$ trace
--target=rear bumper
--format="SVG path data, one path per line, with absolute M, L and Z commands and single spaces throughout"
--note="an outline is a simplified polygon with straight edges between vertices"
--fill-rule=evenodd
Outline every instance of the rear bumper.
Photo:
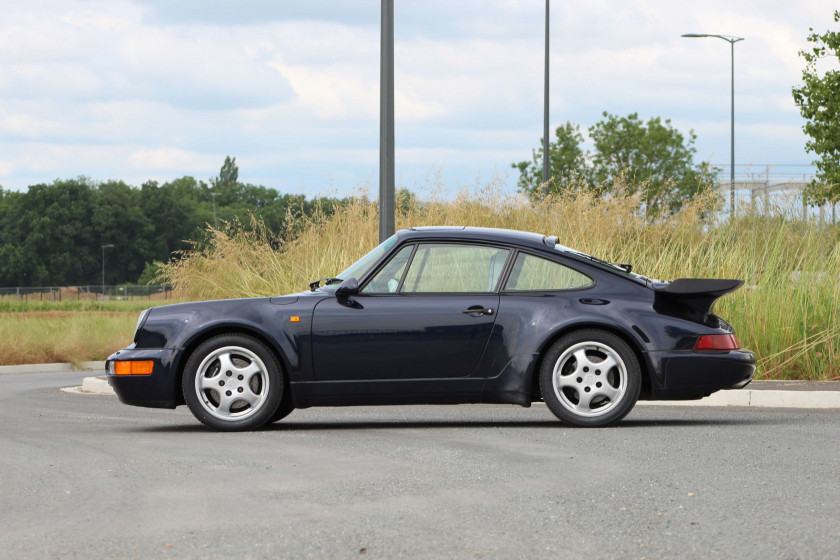
M 754 354 L 747 350 L 739 350 L 716 353 L 696 352 L 690 351 L 658 352 L 648 353 L 652 367 L 651 386 L 653 399 L 676 400 L 698 399 L 722 389 L 738 389 L 744 387 L 752 380 L 756 367 L 756 359 Z
M 181 399 L 176 372 L 175 362 L 177 350 L 171 349 L 135 349 L 130 347 L 110 355 L 106 362 L 106 369 L 107 379 L 122 403 L 135 406 L 158 408 L 174 408 L 180 403 Z M 154 367 L 151 375 L 115 375 L 113 363 L 127 360 L 149 360 L 154 362 Z

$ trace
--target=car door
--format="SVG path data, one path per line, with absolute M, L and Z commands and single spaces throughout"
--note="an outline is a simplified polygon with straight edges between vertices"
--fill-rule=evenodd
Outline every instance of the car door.
M 482 374 L 475 370 L 485 350 L 497 316 L 499 300 L 498 284 L 510 251 L 506 249 L 484 245 L 457 243 L 417 243 L 402 247 L 362 288 L 359 294 L 345 300 L 330 298 L 319 302 L 314 311 L 312 332 L 313 362 L 317 381 L 455 378 Z

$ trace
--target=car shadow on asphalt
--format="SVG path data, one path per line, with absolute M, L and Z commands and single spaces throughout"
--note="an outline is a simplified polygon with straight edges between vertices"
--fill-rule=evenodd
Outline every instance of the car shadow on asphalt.
M 611 430 L 665 427 L 731 426 L 770 425 L 788 424 L 794 421 L 777 418 L 716 418 L 703 419 L 625 419 L 615 427 L 601 428 L 580 428 L 552 420 L 519 420 L 487 421 L 453 420 L 429 421 L 401 420 L 322 422 L 305 422 L 283 421 L 265 426 L 255 431 L 262 432 L 273 432 L 294 431 L 298 432 L 315 431 L 386 430 L 402 429 L 407 430 L 426 429 L 430 430 L 453 429 L 527 429 Z M 200 423 L 159 426 L 133 427 L 123 430 L 128 432 L 165 433 L 214 432 Z
M 729 426 L 733 425 L 778 424 L 783 422 L 744 418 L 745 419 L 730 419 L 710 418 L 701 420 L 675 419 L 660 420 L 646 419 L 625 419 L 616 426 L 604 428 L 582 428 L 565 424 L 556 420 L 533 421 L 529 420 L 515 421 L 416 421 L 382 421 L 312 422 L 282 422 L 262 427 L 261 431 L 291 431 L 385 429 L 453 429 L 476 428 L 521 428 L 591 430 L 665 426 L 705 426 L 718 425 Z

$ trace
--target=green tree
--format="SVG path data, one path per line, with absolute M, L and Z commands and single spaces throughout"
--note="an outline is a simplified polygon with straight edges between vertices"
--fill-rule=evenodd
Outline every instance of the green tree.
M 567 123 L 556 129 L 556 140 L 549 144 L 551 169 L 550 192 L 558 192 L 565 188 L 582 184 L 603 194 L 611 192 L 617 185 L 617 180 L 622 176 L 621 187 L 632 192 L 641 191 L 645 213 L 653 215 L 662 212 L 673 212 L 700 192 L 712 187 L 712 168 L 706 161 L 695 166 L 693 158 L 696 151 L 693 145 L 696 137 L 691 130 L 686 138 L 669 121 L 655 117 L 644 123 L 635 112 L 622 118 L 604 111 L 604 119 L 587 130 L 595 148 L 590 154 L 581 147 L 583 138 L 577 125 Z M 518 184 L 521 191 L 537 195 L 542 194 L 542 148 L 533 151 L 533 160 L 511 164 L 521 172 Z
M 87 178 L 81 178 L 31 186 L 21 201 L 17 215 L 13 217 L 12 243 L 18 248 L 21 258 L 16 274 L 18 281 L 16 285 L 32 286 L 71 285 L 98 283 L 96 271 L 100 270 L 99 245 L 101 237 L 92 224 L 91 217 L 94 207 L 95 188 Z
M 20 217 L 25 194 L 20 192 L 0 190 L 0 286 L 17 286 L 24 285 L 23 269 L 26 259 L 20 244 L 23 232 L 19 229 L 20 225 Z
M 202 228 L 209 217 L 212 221 L 212 210 L 206 211 L 200 207 L 200 201 L 204 196 L 201 183 L 188 175 L 160 185 L 154 181 L 148 181 L 140 187 L 140 206 L 143 212 L 155 226 L 147 241 L 151 247 L 153 259 L 166 261 L 174 251 L 186 249 L 188 244 L 185 240 L 197 238 L 198 230 Z
M 807 63 L 802 73 L 803 85 L 792 89 L 794 100 L 799 107 L 801 114 L 807 121 L 802 130 L 811 138 L 806 143 L 806 150 L 817 155 L 819 159 L 814 162 L 817 168 L 816 180 L 809 185 L 806 191 L 807 196 L 815 203 L 836 202 L 840 196 L 840 71 L 833 69 L 821 73 L 817 67 L 820 60 L 829 59 L 840 62 L 840 31 L 827 31 L 822 34 L 815 33 L 812 27 L 807 40 L 811 45 L 810 49 L 798 52 Z M 840 22 L 840 9 L 834 12 L 834 22 Z
M 237 220 L 245 227 L 250 227 L 252 214 L 263 221 L 266 227 L 281 240 L 292 239 L 299 231 L 307 216 L 327 216 L 348 200 L 322 197 L 307 199 L 304 195 L 280 194 L 274 189 L 239 182 L 235 158 L 227 157 L 218 176 L 208 183 L 185 176 L 160 185 L 152 180 L 137 188 L 116 180 L 98 183 L 83 177 L 30 186 L 27 192 L 11 192 L 0 188 L 0 286 L 98 285 L 101 281 L 102 245 L 112 244 L 116 247 L 106 252 L 106 284 L 113 284 L 153 278 L 157 260 L 163 262 L 172 258 L 172 253 L 190 247 L 189 240 L 201 240 L 206 225 L 212 222 L 213 214 L 211 192 L 219 192 L 216 202 L 219 220 Z M 409 203 L 409 193 L 401 191 L 398 200 Z
M 142 202 L 142 192 L 121 181 L 108 181 L 98 185 L 93 194 L 93 207 L 89 218 L 94 230 L 99 236 L 99 246 L 95 248 L 101 250 L 101 245 L 111 244 L 115 247 L 105 252 L 106 272 L 105 283 L 109 285 L 134 280 L 142 273 L 145 261 L 155 257 L 154 235 L 156 227 L 149 216 L 144 213 Z M 102 277 L 97 275 L 95 283 L 102 282 Z
M 696 150 L 693 146 L 696 136 L 691 130 L 686 138 L 667 120 L 663 121 L 658 117 L 652 118 L 645 124 L 635 112 L 623 118 L 604 111 L 604 119 L 588 129 L 596 150 L 592 159 L 594 180 L 607 192 L 612 191 L 620 175 L 625 177 L 622 187 L 632 192 L 641 191 L 645 204 L 645 210 L 649 215 L 663 211 L 674 212 L 697 194 L 712 187 L 711 166 L 706 161 L 696 166 L 693 161 Z
M 236 157 L 226 156 L 225 160 L 220 170 L 218 177 L 211 178 L 210 182 L 212 186 L 211 192 L 218 194 L 216 202 L 218 211 L 218 206 L 229 206 L 242 199 L 242 194 L 243 186 L 238 180 L 239 168 L 236 164 Z
M 217 184 L 223 187 L 232 188 L 237 184 L 238 180 L 239 169 L 235 161 L 235 157 L 226 156 L 226 157 L 217 180 Z
M 557 192 L 576 179 L 585 179 L 588 171 L 586 164 L 586 154 L 581 146 L 583 139 L 578 125 L 568 122 L 556 128 L 555 135 L 555 140 L 549 142 L 549 159 L 550 175 L 549 192 Z M 520 174 L 518 186 L 521 191 L 533 195 L 539 195 L 543 193 L 543 142 L 541 138 L 539 149 L 532 151 L 532 160 L 513 163 L 512 167 L 519 170 Z

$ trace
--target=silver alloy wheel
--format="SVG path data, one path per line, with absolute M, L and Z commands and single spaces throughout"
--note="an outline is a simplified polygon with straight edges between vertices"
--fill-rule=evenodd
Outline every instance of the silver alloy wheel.
M 576 415 L 594 417 L 603 415 L 616 407 L 627 391 L 627 370 L 623 360 L 613 348 L 600 342 L 586 341 L 574 345 L 565 350 L 555 363 L 552 378 L 552 382 L 555 393 L 561 405 Z
M 253 351 L 238 346 L 227 346 L 215 350 L 207 355 L 198 366 L 195 382 L 195 391 L 203 408 L 213 416 L 224 421 L 239 420 L 249 417 L 258 412 L 268 397 L 270 381 L 265 364 Z

